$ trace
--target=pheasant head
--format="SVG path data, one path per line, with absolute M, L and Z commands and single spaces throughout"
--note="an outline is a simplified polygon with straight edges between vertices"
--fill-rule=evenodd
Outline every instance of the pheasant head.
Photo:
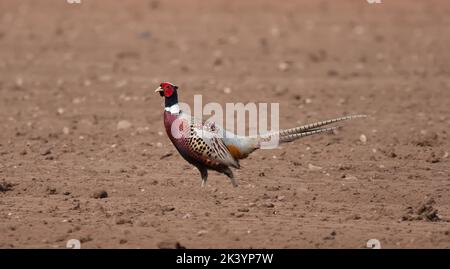
M 155 91 L 155 92 L 159 92 L 160 96 L 165 98 L 165 110 L 170 112 L 174 111 L 175 107 L 178 111 L 178 93 L 177 95 L 178 86 L 176 86 L 171 83 L 167 82 L 164 82 L 160 84 L 160 85 Z

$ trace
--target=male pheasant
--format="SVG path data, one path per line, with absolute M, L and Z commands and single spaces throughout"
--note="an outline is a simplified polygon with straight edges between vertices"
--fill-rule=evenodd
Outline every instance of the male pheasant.
M 205 186 L 208 176 L 208 170 L 214 170 L 224 174 L 229 178 L 233 186 L 237 186 L 232 171 L 229 167 L 240 169 L 239 160 L 245 158 L 254 151 L 260 148 L 262 143 L 268 140 L 271 136 L 276 135 L 280 143 L 290 142 L 297 139 L 311 135 L 333 131 L 337 126 L 322 128 L 324 126 L 341 121 L 362 117 L 366 115 L 360 115 L 346 116 L 329 120 L 314 123 L 289 129 L 282 130 L 278 132 L 262 136 L 238 136 L 225 130 L 213 122 L 200 120 L 185 114 L 180 109 L 178 103 L 178 87 L 168 82 L 163 82 L 155 91 L 165 98 L 164 124 L 168 136 L 175 147 L 184 159 L 196 167 L 200 172 L 202 180 L 202 187 Z

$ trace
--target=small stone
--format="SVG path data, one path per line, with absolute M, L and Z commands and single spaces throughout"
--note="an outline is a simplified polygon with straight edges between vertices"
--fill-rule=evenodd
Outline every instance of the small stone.
M 364 144 L 366 144 L 367 140 L 367 137 L 363 134 L 361 134 L 359 138 L 360 141 Z
M 63 130 L 62 131 L 64 135 L 68 135 L 70 133 L 70 129 L 67 127 L 63 127 Z
M 46 190 L 49 195 L 53 195 L 57 194 L 57 192 L 56 188 L 51 187 L 47 187 L 47 188 Z
M 312 164 L 308 164 L 308 166 L 309 170 L 314 171 L 318 171 L 322 169 L 322 167 L 313 165 Z
M 167 158 L 173 155 L 173 153 L 167 153 L 165 154 L 160 157 L 160 160 L 162 160 Z
M 274 207 L 274 204 L 269 202 L 265 202 L 267 203 L 262 204 L 263 207 L 272 208 Z
M 13 190 L 13 184 L 12 184 L 8 182 L 2 181 L 4 182 L 0 182 L 0 192 L 5 192 Z M 8 216 L 11 216 L 12 214 L 13 213 L 8 213 Z
M 184 249 L 186 248 L 179 243 L 180 242 L 174 241 L 162 241 L 157 244 L 157 247 L 160 249 Z
M 61 115 L 66 111 L 62 108 L 58 108 L 57 111 L 58 114 Z
M 22 87 L 24 83 L 23 82 L 23 78 L 19 77 L 17 77 L 15 82 L 16 86 L 20 88 Z
M 291 65 L 287 62 L 285 61 L 280 63 L 279 62 L 278 68 L 280 71 L 285 72 L 289 70 L 290 66 Z
M 108 197 L 108 193 L 104 190 L 100 190 L 98 191 L 97 191 L 92 194 L 92 198 L 99 199 L 107 198 Z
M 168 205 L 164 206 L 160 209 L 164 212 L 170 212 L 175 210 L 175 207 Z
M 51 154 L 51 148 L 45 148 L 40 151 L 40 155 L 45 156 Z
M 132 224 L 133 223 L 131 219 L 119 218 L 116 222 L 117 225 L 130 224 Z
M 273 37 L 277 38 L 280 37 L 281 32 L 279 28 L 280 27 L 274 26 L 273 25 L 270 29 L 270 33 Z
M 231 92 L 231 88 L 227 87 L 225 87 L 223 91 L 224 91 L 225 94 L 230 94 Z
M 118 122 L 117 127 L 118 130 L 123 130 L 131 128 L 132 125 L 131 122 L 130 122 L 126 120 L 122 120 Z
M 78 98 L 74 98 L 72 101 L 73 104 L 80 104 L 83 100 L 84 99 L 80 98 L 76 97 Z
M 279 191 L 280 190 L 280 186 L 269 186 L 265 188 L 269 191 Z

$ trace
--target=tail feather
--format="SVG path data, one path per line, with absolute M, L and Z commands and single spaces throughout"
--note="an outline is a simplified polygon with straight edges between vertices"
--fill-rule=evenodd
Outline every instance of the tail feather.
M 338 122 L 352 119 L 359 118 L 368 117 L 365 115 L 353 115 L 349 116 L 346 116 L 328 120 L 324 121 L 317 122 L 293 128 L 284 130 L 281 130 L 279 133 L 280 137 L 288 135 L 296 134 L 305 132 L 306 131 L 310 131 L 317 128 L 331 124 Z
M 257 137 L 257 144 L 253 150 L 257 148 L 261 148 L 263 144 L 269 145 L 273 145 L 273 137 L 279 143 L 284 143 L 289 142 L 305 137 L 313 135 L 322 133 L 331 132 L 341 127 L 339 126 L 327 127 L 323 128 L 321 127 L 334 123 L 357 118 L 361 118 L 368 117 L 365 115 L 351 115 L 328 120 L 305 125 L 289 129 L 282 130 L 268 134 Z
M 339 126 L 334 126 L 334 127 L 312 129 L 310 129 L 307 131 L 296 133 L 285 135 L 280 135 L 279 140 L 280 143 L 289 142 L 293 141 L 300 138 L 326 132 L 331 132 L 341 127 Z

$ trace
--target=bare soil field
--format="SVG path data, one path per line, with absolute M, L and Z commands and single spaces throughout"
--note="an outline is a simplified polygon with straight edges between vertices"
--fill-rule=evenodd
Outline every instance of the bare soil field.
M 239 1 L 235 0 L 181 1 L 105 1 L 83 0 L 78 4 L 47 0 L 1 0 L 0 5 L 0 248 L 65 248 L 69 239 L 80 239 L 82 248 L 159 248 L 164 247 L 209 248 L 365 248 L 368 240 L 378 239 L 382 248 L 450 248 L 450 15 L 450 2 L 443 0 L 382 0 L 382 4 L 369 4 L 366 0 L 318 1 Z M 182 159 L 165 134 L 162 117 L 164 100 L 153 92 L 162 80 L 178 84 L 181 101 L 192 104 L 194 94 L 203 94 L 203 102 L 276 102 L 280 104 L 280 126 L 284 128 L 349 114 L 367 114 L 368 118 L 346 122 L 338 133 L 305 138 L 272 150 L 259 150 L 241 162 L 242 169 L 234 171 L 239 187 L 233 188 L 225 176 L 211 172 L 206 188 L 202 188 L 198 171 Z

